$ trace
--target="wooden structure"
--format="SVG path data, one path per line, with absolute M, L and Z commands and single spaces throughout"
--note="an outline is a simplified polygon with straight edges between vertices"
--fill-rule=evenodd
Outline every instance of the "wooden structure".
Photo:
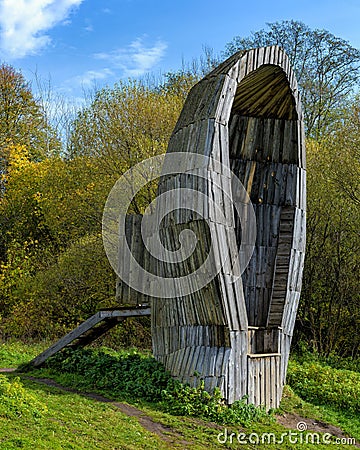
M 161 176 L 159 181 L 158 212 L 167 207 L 163 194 L 174 190 L 178 206 L 167 213 L 153 234 L 158 233 L 168 250 L 174 253 L 178 251 L 180 233 L 189 229 L 197 235 L 198 242 L 190 256 L 178 264 L 151 257 L 141 237 L 141 216 L 127 216 L 125 235 L 119 236 L 119 241 L 127 242 L 136 261 L 147 270 L 174 283 L 174 290 L 151 298 L 153 350 L 155 358 L 163 363 L 173 376 L 195 387 L 203 379 L 208 392 L 218 386 L 229 405 L 246 395 L 249 402 L 269 408 L 279 406 L 285 380 L 290 347 L 301 287 L 305 247 L 305 149 L 302 112 L 297 83 L 286 54 L 276 46 L 236 53 L 193 87 L 189 94 L 168 146 L 167 154 L 180 153 L 187 162 L 185 170 Z M 32 365 L 40 365 L 50 356 L 69 344 L 84 345 L 128 315 L 150 315 L 150 309 L 146 307 L 99 312 L 34 360 Z M 251 200 L 255 215 L 256 239 L 252 256 L 241 276 L 234 277 L 234 269 L 241 261 L 234 262 L 233 255 L 242 244 L 248 218 L 240 216 L 233 207 L 239 197 L 239 190 L 232 181 L 231 172 L 238 177 Z M 183 277 L 186 283 L 195 283 L 188 275 L 209 260 L 217 274 L 200 289 L 182 289 L 175 282 Z M 117 280 L 117 299 L 124 304 L 138 305 L 150 299 Z M 120 254 L 119 261 L 135 279 L 141 275 Z M 203 156 L 207 167 L 190 166 L 194 154 Z M 191 197 L 184 195 L 184 188 L 191 189 Z
M 35 367 L 39 367 L 44 364 L 47 359 L 66 347 L 78 348 L 83 347 L 96 339 L 124 320 L 130 317 L 149 316 L 150 314 L 150 309 L 149 305 L 143 305 L 136 308 L 128 308 L 106 309 L 99 311 L 51 346 L 32 360 L 29 364 Z
M 184 211 L 185 206 L 169 214 L 161 223 L 160 234 L 170 250 L 177 250 L 179 233 L 186 228 L 193 230 L 200 240 L 192 256 L 181 265 L 159 263 L 155 269 L 165 277 L 182 277 L 198 264 L 213 245 L 213 264 L 222 267 L 217 276 L 203 289 L 186 296 L 176 293 L 173 298 L 153 298 L 152 303 L 152 331 L 154 356 L 178 379 L 195 387 L 203 378 L 207 391 L 219 387 L 225 399 L 230 404 L 246 395 L 249 402 L 269 408 L 279 406 L 285 379 L 292 335 L 300 295 L 305 246 L 305 153 L 302 110 L 296 80 L 287 56 L 279 47 L 275 46 L 236 53 L 192 88 L 170 140 L 167 152 L 197 153 L 207 156 L 231 169 L 240 179 L 251 199 L 256 215 L 257 238 L 252 258 L 241 278 L 233 281 L 227 262 L 229 253 L 241 243 L 241 222 L 232 209 L 231 201 L 236 196 L 226 175 L 212 162 L 207 168 L 208 178 L 197 188 L 210 199 L 215 195 L 215 184 L 221 185 L 227 196 L 222 196 L 216 203 L 222 207 L 225 217 L 220 220 L 210 201 L 202 211 L 202 216 Z M 159 194 L 178 187 L 196 189 L 197 183 L 193 171 L 160 178 Z M 196 195 L 191 201 L 197 203 Z

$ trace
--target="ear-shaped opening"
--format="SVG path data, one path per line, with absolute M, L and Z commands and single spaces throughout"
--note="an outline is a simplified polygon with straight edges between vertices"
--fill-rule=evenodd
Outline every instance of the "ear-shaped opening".
M 277 268 L 279 238 L 284 211 L 295 206 L 296 174 L 296 167 L 299 163 L 299 129 L 296 102 L 286 74 L 280 66 L 266 64 L 244 77 L 238 86 L 231 111 L 229 125 L 229 156 L 231 169 L 243 184 L 249 195 L 255 210 L 257 226 L 257 238 L 254 252 L 250 262 L 243 274 L 243 285 L 249 326 L 252 330 L 249 335 L 253 338 L 252 352 L 257 353 L 278 352 L 278 335 L 276 331 L 281 325 L 283 309 L 278 311 L 278 320 L 271 324 L 272 331 L 269 326 L 269 315 L 274 289 L 275 271 L 283 270 L 285 279 L 288 273 L 289 267 Z M 236 236 L 238 246 L 241 240 L 241 229 L 240 220 L 236 217 Z M 290 220 L 288 233 L 291 234 L 294 224 Z

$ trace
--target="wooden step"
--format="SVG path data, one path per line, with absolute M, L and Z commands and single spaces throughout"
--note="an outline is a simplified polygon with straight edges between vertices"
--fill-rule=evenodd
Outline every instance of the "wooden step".
M 98 312 L 85 321 L 76 328 L 63 337 L 39 355 L 32 360 L 29 364 L 34 367 L 38 367 L 44 364 L 47 359 L 66 347 L 78 348 L 87 345 L 127 318 L 131 317 L 150 316 L 151 312 L 150 306 L 147 304 L 129 308 L 128 307 L 109 309 L 104 309 Z

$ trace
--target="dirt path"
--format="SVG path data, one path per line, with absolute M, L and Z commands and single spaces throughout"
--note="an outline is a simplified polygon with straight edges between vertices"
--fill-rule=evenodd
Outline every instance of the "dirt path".
M 162 440 L 173 445 L 180 445 L 184 448 L 190 448 L 192 443 L 188 442 L 183 439 L 183 436 L 170 427 L 154 421 L 151 417 L 136 407 L 123 403 L 114 401 L 99 394 L 82 392 L 71 388 L 62 386 L 53 380 L 45 378 L 37 378 L 30 376 L 26 376 L 26 378 L 34 382 L 59 389 L 59 390 L 72 393 L 86 397 L 102 403 L 107 403 L 119 410 L 124 414 L 131 417 L 135 417 L 146 430 L 155 434 Z
M 24 376 L 34 382 L 59 389 L 59 390 L 72 393 L 96 400 L 97 401 L 110 404 L 124 414 L 131 417 L 135 417 L 145 429 L 155 434 L 164 441 L 175 446 L 181 445 L 183 449 L 191 448 L 192 443 L 184 440 L 183 436 L 173 429 L 158 422 L 156 422 L 149 416 L 138 408 L 121 402 L 117 402 L 96 393 L 87 393 L 63 386 L 51 379 L 43 378 L 38 378 L 30 376 Z M 277 422 L 286 428 L 297 430 L 300 425 L 304 431 L 324 433 L 328 433 L 337 438 L 345 438 L 347 437 L 341 429 L 335 426 L 319 421 L 313 419 L 305 418 L 293 413 L 288 413 L 276 416 Z M 199 420 L 201 424 L 210 427 L 208 428 L 224 428 L 215 424 L 210 424 Z M 15 372 L 17 369 L 9 368 L 0 368 L 0 372 L 7 373 Z M 360 444 L 356 443 L 356 447 L 360 448 Z
M 335 437 L 340 439 L 348 437 L 341 429 L 335 426 L 313 419 L 305 418 L 293 413 L 285 413 L 287 414 L 277 416 L 277 422 L 286 428 L 297 430 L 312 432 L 323 433 L 328 433 Z M 360 448 L 360 444 L 356 443 L 355 446 Z

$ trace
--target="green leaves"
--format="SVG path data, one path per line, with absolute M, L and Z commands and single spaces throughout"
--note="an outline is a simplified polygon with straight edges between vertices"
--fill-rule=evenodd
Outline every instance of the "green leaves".
M 360 373 L 347 370 L 335 369 L 315 361 L 311 361 L 300 364 L 294 361 L 290 361 L 288 369 L 287 380 L 291 387 L 305 400 L 315 404 L 332 406 L 338 408 L 357 414 L 360 412 Z
M 80 375 L 78 387 L 82 389 L 92 389 L 104 391 L 121 398 L 131 401 L 144 400 L 158 403 L 164 411 L 177 415 L 197 417 L 223 424 L 234 424 L 249 425 L 254 422 L 268 420 L 272 417 L 265 410 L 248 403 L 245 398 L 228 407 L 223 400 L 219 389 L 215 389 L 211 395 L 204 388 L 204 382 L 200 380 L 200 387 L 194 388 L 173 379 L 163 366 L 152 357 L 135 351 L 125 351 L 117 353 L 109 354 L 102 351 L 66 349 L 48 360 L 47 366 L 56 372 Z

